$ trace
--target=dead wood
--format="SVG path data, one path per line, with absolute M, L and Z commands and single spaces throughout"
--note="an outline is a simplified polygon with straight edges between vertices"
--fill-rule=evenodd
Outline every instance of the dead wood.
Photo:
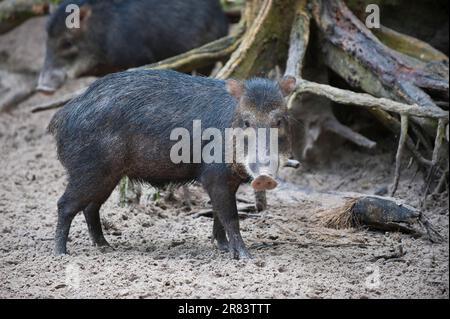
M 421 212 L 405 203 L 399 202 L 391 198 L 376 196 L 362 196 L 358 197 L 349 197 L 342 206 L 326 210 L 318 213 L 317 216 L 322 224 L 326 227 L 340 229 L 365 226 L 372 230 L 391 231 L 397 231 L 419 237 L 424 235 L 424 231 L 430 241 L 442 240 L 442 236 L 436 231 Z M 421 226 L 421 230 L 418 226 Z
M 265 240 L 263 241 L 258 241 L 253 243 L 250 247 L 253 249 L 259 249 L 272 246 L 285 245 L 293 245 L 297 246 L 301 248 L 318 247 L 326 248 L 347 247 L 357 247 L 361 248 L 374 247 L 382 247 L 382 244 L 376 244 L 354 243 L 337 243 L 333 244 L 329 243 L 325 243 L 309 241 L 289 240 L 290 241 L 272 240 Z M 365 260 L 360 262 L 366 262 Z
M 255 205 L 251 204 L 242 204 L 244 205 L 239 205 L 237 206 L 238 212 L 238 214 L 241 219 L 250 218 L 258 218 L 262 215 L 254 213 L 256 212 L 256 210 Z M 213 210 L 212 208 L 208 208 L 189 214 L 192 215 L 194 219 L 195 218 L 204 217 L 213 218 Z

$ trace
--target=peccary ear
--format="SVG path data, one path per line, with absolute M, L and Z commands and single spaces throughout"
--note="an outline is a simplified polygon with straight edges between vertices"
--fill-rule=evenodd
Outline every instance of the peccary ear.
M 239 100 L 242 96 L 244 93 L 244 84 L 238 80 L 230 79 L 226 81 L 226 88 L 228 92 L 229 93 L 237 99 Z
M 285 97 L 288 96 L 295 90 L 296 86 L 296 78 L 292 76 L 286 76 L 282 79 L 280 80 L 279 85 L 283 94 Z
M 82 30 L 86 29 L 87 23 L 89 19 L 92 14 L 92 8 L 90 5 L 86 4 L 80 7 L 80 27 Z

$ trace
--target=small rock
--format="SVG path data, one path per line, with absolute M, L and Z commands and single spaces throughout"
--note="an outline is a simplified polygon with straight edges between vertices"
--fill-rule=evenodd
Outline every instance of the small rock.
M 185 243 L 185 240 L 175 240 L 171 242 L 171 247 L 175 247 L 181 245 Z

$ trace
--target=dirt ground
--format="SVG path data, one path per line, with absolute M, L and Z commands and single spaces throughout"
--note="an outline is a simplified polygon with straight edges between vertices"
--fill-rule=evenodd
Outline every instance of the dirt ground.
M 117 189 L 100 211 L 106 236 L 115 251 L 102 252 L 91 246 L 85 221 L 81 213 L 73 222 L 68 247 L 71 255 L 60 257 L 53 256 L 53 238 L 56 222 L 56 203 L 66 184 L 64 169 L 57 160 L 53 138 L 46 133 L 46 127 L 54 111 L 30 114 L 33 105 L 55 98 L 35 93 L 31 98 L 16 107 L 9 113 L 0 114 L 0 298 L 449 298 L 449 215 L 447 195 L 429 199 L 422 210 L 445 238 L 444 243 L 434 244 L 425 239 L 398 233 L 387 233 L 358 229 L 335 230 L 321 226 L 314 215 L 322 210 L 336 205 L 324 191 L 372 193 L 392 183 L 393 154 L 381 145 L 377 150 L 368 152 L 344 143 L 330 152 L 327 159 L 294 172 L 288 169 L 282 171 L 283 185 L 268 195 L 270 208 L 259 216 L 241 220 L 242 235 L 255 259 L 237 262 L 211 245 L 212 218 L 196 217 L 194 213 L 208 207 L 208 199 L 198 185 L 189 187 L 195 202 L 191 212 L 181 204 L 181 191 L 176 192 L 177 201 L 169 202 L 155 197 L 153 188 L 146 187 L 140 204 L 120 207 Z M 404 171 L 397 197 L 416 207 L 420 206 L 423 190 L 422 176 L 413 177 L 416 169 L 412 167 Z M 81 79 L 67 84 L 58 94 L 63 95 L 86 85 L 93 79 Z M 249 186 L 243 186 L 238 193 L 242 200 L 253 201 L 253 196 Z M 33 19 L 21 28 L 36 30 L 43 26 L 43 19 Z M 0 50 L 14 50 L 13 45 L 4 43 L 7 35 L 0 39 Z M 405 255 L 394 255 L 400 246 Z

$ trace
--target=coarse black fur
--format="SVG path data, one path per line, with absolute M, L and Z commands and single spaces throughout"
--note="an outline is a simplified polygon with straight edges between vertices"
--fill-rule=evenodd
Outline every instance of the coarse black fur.
M 228 23 L 218 0 L 120 0 L 67 0 L 62 3 L 48 21 L 47 30 L 49 38 L 58 38 L 67 31 L 65 20 L 68 14 L 65 10 L 67 4 L 75 4 L 81 7 L 88 4 L 92 9 L 92 13 L 89 19 L 87 29 L 83 37 L 84 41 L 91 43 L 93 51 L 89 54 L 97 54 L 100 62 L 118 68 L 132 67 L 154 62 L 182 53 L 226 35 L 228 31 Z
M 111 74 L 93 83 L 85 93 L 71 101 L 55 114 L 49 125 L 49 130 L 56 138 L 59 159 L 68 172 L 68 185 L 65 193 L 58 202 L 59 215 L 56 240 L 58 253 L 66 253 L 65 246 L 71 219 L 79 210 L 85 210 L 86 220 L 94 220 L 90 226 L 92 240 L 99 245 L 106 243 L 98 225 L 98 211 L 123 176 L 161 186 L 170 183 L 185 183 L 195 180 L 201 182 L 211 197 L 213 207 L 217 213 L 215 220 L 214 233 L 221 247 L 228 246 L 224 230 L 228 234 L 230 248 L 235 257 L 249 257 L 248 253 L 240 236 L 235 197 L 236 189 L 249 178 L 237 171 L 235 166 L 221 163 L 205 164 L 186 163 L 174 164 L 170 157 L 170 147 L 177 142 L 170 139 L 171 133 L 175 128 L 185 128 L 192 134 L 193 120 L 201 120 L 202 129 L 213 127 L 222 131 L 233 126 L 239 113 L 239 101 L 228 92 L 225 81 L 202 77 L 195 77 L 172 71 L 141 70 Z M 267 113 L 269 105 L 278 109 L 278 104 L 272 102 L 282 98 L 279 85 L 264 78 L 245 82 L 246 95 L 261 104 L 252 107 L 252 113 Z
M 47 25 L 47 34 L 46 55 L 38 86 L 42 90 L 51 92 L 61 86 L 66 77 L 76 77 L 84 75 L 102 75 L 152 63 L 183 53 L 225 36 L 228 32 L 228 21 L 221 7 L 219 0 L 67 0 L 61 3 L 49 19 Z M 67 17 L 71 22 L 74 12 L 65 12 L 68 4 L 78 6 L 80 14 L 80 28 L 68 28 L 66 24 Z
M 172 182 L 184 183 L 199 179 L 202 173 L 200 164 L 173 164 L 170 158 L 170 146 L 176 143 L 170 140 L 172 130 L 180 127 L 188 129 L 192 137 L 193 120 L 202 120 L 202 128 L 213 127 L 223 130 L 232 126 L 233 116 L 238 102 L 225 90 L 225 82 L 204 77 L 194 77 L 171 71 L 134 71 L 111 74 L 93 83 L 86 92 L 69 103 L 54 116 L 49 125 L 49 131 L 55 135 L 58 147 L 58 157 L 72 176 L 83 176 L 100 168 L 106 173 L 135 178 L 159 187 Z M 224 170 L 224 165 L 219 165 Z

